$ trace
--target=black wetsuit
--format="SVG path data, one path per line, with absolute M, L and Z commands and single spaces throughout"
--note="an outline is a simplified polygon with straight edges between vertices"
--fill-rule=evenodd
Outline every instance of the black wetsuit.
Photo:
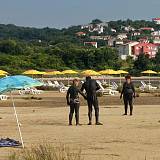
M 132 82 L 130 83 L 125 82 L 123 85 L 123 88 L 121 94 L 121 98 L 123 94 L 124 105 L 125 107 L 125 115 L 127 115 L 128 105 L 129 103 L 130 109 L 130 115 L 132 115 L 133 109 L 133 97 L 135 97 L 135 90 L 134 86 Z
M 99 106 L 97 97 L 96 92 L 96 91 L 100 89 L 100 88 L 99 84 L 95 81 L 97 80 L 94 80 L 90 79 L 83 83 L 81 90 L 81 91 L 85 90 L 87 94 L 88 111 L 89 122 L 91 125 L 92 121 L 92 115 L 93 105 L 95 110 L 96 124 L 99 123 Z
M 79 95 L 78 96 L 79 92 L 84 98 L 86 98 L 85 95 L 75 86 L 73 85 L 68 89 L 66 97 L 67 101 L 67 104 L 70 105 L 69 121 L 69 124 L 72 125 L 72 120 L 74 112 L 75 112 L 76 124 L 77 126 L 79 123 L 79 106 L 80 108 Z

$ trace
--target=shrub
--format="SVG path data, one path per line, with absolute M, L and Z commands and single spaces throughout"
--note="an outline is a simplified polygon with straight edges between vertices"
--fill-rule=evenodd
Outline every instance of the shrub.
M 13 153 L 9 156 L 9 160 L 83 160 L 83 159 L 81 155 L 81 150 L 76 151 L 71 149 L 69 149 L 71 148 L 61 144 L 56 147 L 48 143 L 46 144 L 41 144 L 37 146 L 34 146 L 30 148 L 23 149 L 23 150 L 19 152 L 15 152 Z

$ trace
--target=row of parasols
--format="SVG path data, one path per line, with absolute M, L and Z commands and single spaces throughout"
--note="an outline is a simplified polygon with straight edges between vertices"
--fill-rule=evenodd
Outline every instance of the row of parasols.
M 112 69 L 108 69 L 104 70 L 98 72 L 93 70 L 85 70 L 81 72 L 79 72 L 72 70 L 65 70 L 61 72 L 59 71 L 54 71 L 44 72 L 36 70 L 28 70 L 22 73 L 22 74 L 27 75 L 44 75 L 48 76 L 61 75 L 76 75 L 89 76 L 93 76 L 108 75 L 115 75 L 128 74 L 128 72 L 123 70 L 118 70 L 116 71 Z M 160 74 L 160 72 L 156 72 L 151 70 L 145 70 L 147 71 L 143 71 L 142 74 L 148 74 L 150 76 L 152 74 Z M 9 73 L 3 70 L 0 70 L 0 75 L 3 76 L 8 75 Z

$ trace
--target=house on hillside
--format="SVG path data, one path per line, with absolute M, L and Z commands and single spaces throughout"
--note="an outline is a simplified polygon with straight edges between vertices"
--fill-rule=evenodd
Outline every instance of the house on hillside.
M 131 41 L 126 43 L 121 44 L 117 44 L 116 47 L 116 48 L 118 51 L 118 53 L 120 57 L 122 60 L 126 60 L 127 57 L 130 56 L 134 58 L 134 55 L 132 53 L 132 47 L 140 43 L 135 41 Z
M 133 36 L 140 36 L 141 34 L 141 32 L 137 31 L 135 31 L 130 34 Z
M 86 34 L 85 32 L 77 32 L 76 35 L 80 37 L 83 36 L 87 35 Z
M 117 35 L 117 39 L 121 39 L 122 40 L 127 38 L 127 33 L 121 33 Z
M 137 44 L 132 47 L 132 54 L 135 56 L 137 56 L 143 53 L 147 55 L 149 55 L 150 58 L 156 57 L 155 56 L 158 51 L 158 49 L 157 45 L 150 43 L 143 43 L 145 42 Z
M 121 26 L 121 30 L 122 29 L 127 32 L 134 31 L 135 31 L 135 28 L 134 28 L 130 26 Z
M 112 36 L 108 35 L 105 35 L 107 36 L 90 36 L 90 39 L 95 40 L 107 40 Z
M 156 31 L 155 31 L 150 34 L 153 36 L 160 36 L 160 30 Z
M 108 23 L 107 22 L 104 22 L 96 24 L 91 24 L 83 25 L 82 24 L 81 29 L 88 29 L 89 32 L 98 32 L 98 34 L 99 34 L 103 33 L 105 28 L 108 27 Z
M 154 30 L 154 28 L 150 27 L 144 27 L 139 29 L 142 31 L 149 31 L 153 32 Z
M 116 29 L 111 28 L 111 32 L 117 33 L 115 32 L 117 32 Z
M 98 47 L 97 42 L 84 42 L 84 46 L 92 46 L 96 48 Z
M 81 25 L 81 29 L 88 29 L 93 27 L 93 25 L 91 24 L 87 24 L 85 25 Z
M 160 18 L 153 18 L 152 21 L 156 24 L 160 24 Z

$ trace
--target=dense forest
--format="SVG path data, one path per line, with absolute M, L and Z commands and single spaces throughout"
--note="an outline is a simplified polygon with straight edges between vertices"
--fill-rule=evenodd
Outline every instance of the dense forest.
M 136 61 L 132 60 L 129 56 L 126 61 L 121 60 L 118 56 L 116 49 L 105 46 L 99 48 L 87 47 L 82 46 L 82 39 L 75 35 L 76 32 L 80 31 L 80 26 L 73 26 L 68 28 L 58 29 L 54 29 L 46 27 L 42 29 L 25 27 L 19 27 L 11 24 L 7 25 L 1 24 L 0 27 L 0 69 L 3 69 L 13 74 L 17 74 L 27 69 L 33 69 L 44 70 L 53 69 L 58 70 L 71 69 L 80 70 L 87 69 L 91 69 L 100 70 L 108 68 L 119 69 L 124 69 L 128 70 L 133 74 L 139 74 L 142 70 L 149 69 L 160 71 L 160 51 L 156 56 L 156 58 L 150 59 L 144 55 L 140 55 Z M 113 27 L 120 31 L 120 27 L 123 23 L 124 26 L 131 25 L 141 27 L 154 25 L 152 22 L 144 21 L 135 21 L 127 20 L 125 21 L 114 21 L 109 22 L 109 27 Z M 109 31 L 106 30 L 106 33 L 109 34 Z M 92 21 L 93 23 L 96 21 Z M 89 37 L 85 37 L 86 39 Z M 157 25 L 154 26 L 157 27 Z

